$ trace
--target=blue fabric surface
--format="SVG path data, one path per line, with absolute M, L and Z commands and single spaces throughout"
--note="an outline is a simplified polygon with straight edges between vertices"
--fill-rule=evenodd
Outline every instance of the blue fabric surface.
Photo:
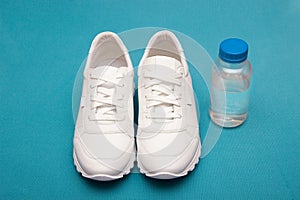
M 247 198 L 275 198 L 300 199 L 300 96 L 299 79 L 300 55 L 300 1 L 216 1 L 87 1 L 48 1 L 17 2 L 1 0 L 0 5 L 0 132 L 1 174 L 0 199 L 107 199 L 111 198 L 138 199 L 176 199 Z M 211 153 L 199 162 L 194 171 L 184 178 L 170 181 L 152 180 L 141 174 L 130 174 L 121 180 L 107 183 L 96 182 L 82 178 L 74 169 L 72 155 L 72 144 L 74 125 L 72 114 L 72 90 L 75 77 L 81 63 L 86 57 L 91 41 L 97 33 L 108 30 L 118 33 L 129 29 L 148 26 L 163 27 L 176 30 L 190 36 L 205 47 L 212 57 L 216 58 L 220 41 L 229 37 L 240 37 L 249 43 L 249 58 L 253 65 L 253 82 L 251 94 L 249 117 L 243 126 L 233 129 L 224 129 L 220 139 Z M 194 89 L 200 102 L 201 118 L 200 123 L 201 137 L 203 138 L 209 122 L 208 112 L 209 100 L 209 93 L 202 78 L 195 73 L 195 69 L 191 67 Z M 131 52 L 132 60 L 136 67 L 143 51 Z

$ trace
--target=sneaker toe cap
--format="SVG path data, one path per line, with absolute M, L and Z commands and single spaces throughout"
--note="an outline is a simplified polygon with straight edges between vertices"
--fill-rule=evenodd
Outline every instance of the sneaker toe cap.
M 199 138 L 195 137 L 187 144 L 182 152 L 178 154 L 172 155 L 168 155 L 164 153 L 163 154 L 164 150 L 152 153 L 149 153 L 145 150 L 141 152 L 139 148 L 138 161 L 140 169 L 145 173 L 153 174 L 166 174 L 181 175 L 194 166 L 198 160 L 200 153 L 200 147 Z M 169 145 L 168 148 L 173 149 L 179 144 L 174 143 L 173 145 Z M 171 150 L 166 150 L 169 151 Z

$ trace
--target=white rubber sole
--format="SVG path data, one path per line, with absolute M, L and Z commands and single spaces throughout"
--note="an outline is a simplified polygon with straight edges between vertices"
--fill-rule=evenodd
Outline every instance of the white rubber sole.
M 139 168 L 141 173 L 147 175 L 145 176 L 157 179 L 172 179 L 181 177 L 187 175 L 189 171 L 191 171 L 195 168 L 196 164 L 198 164 L 200 157 L 200 144 L 199 142 L 197 149 L 191 162 L 190 163 L 183 172 L 177 174 L 168 172 L 161 172 L 155 173 L 147 172 L 143 167 L 141 163 L 141 162 L 138 161 L 138 157 L 137 159 L 137 163 L 138 167 Z
M 111 176 L 112 175 L 103 174 L 99 174 L 89 175 L 85 173 L 78 162 L 76 155 L 76 154 L 73 150 L 73 154 L 74 164 L 76 168 L 76 169 L 83 177 L 99 181 L 110 181 L 118 179 L 123 178 L 123 176 L 129 174 L 131 170 L 134 166 L 135 156 L 135 152 L 133 152 L 131 157 L 130 160 L 127 165 L 121 173 L 117 175 Z

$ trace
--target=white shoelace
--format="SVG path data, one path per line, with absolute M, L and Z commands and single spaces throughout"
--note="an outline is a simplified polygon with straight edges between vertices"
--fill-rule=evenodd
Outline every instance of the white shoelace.
M 182 74 L 174 73 L 176 72 L 166 74 L 158 73 L 153 70 L 149 71 L 145 70 L 143 74 L 144 78 L 148 78 L 148 81 L 144 84 L 145 89 L 150 87 L 152 92 L 151 94 L 146 95 L 146 101 L 147 105 L 145 106 L 149 109 L 154 107 L 153 111 L 150 115 L 146 115 L 147 118 L 152 119 L 167 119 L 171 120 L 177 118 L 181 118 L 181 115 L 174 111 L 174 106 L 180 106 L 179 101 L 182 96 L 176 96 L 174 92 L 174 85 L 181 86 L 180 78 L 182 77 Z M 160 107 L 163 112 L 157 112 Z
M 123 96 L 116 96 L 117 94 L 115 92 L 116 86 L 121 87 L 125 86 L 121 83 L 120 79 L 124 78 L 124 74 L 117 74 L 117 76 L 106 77 L 108 76 L 106 74 L 105 77 L 98 76 L 92 73 L 90 75 L 90 87 L 94 90 L 94 94 L 90 96 L 91 106 L 91 108 L 94 112 L 94 114 L 88 116 L 91 121 L 98 121 L 102 122 L 107 121 L 119 121 L 123 119 L 123 117 L 118 116 L 117 111 L 117 107 L 123 108 L 123 104 L 118 101 L 123 99 Z

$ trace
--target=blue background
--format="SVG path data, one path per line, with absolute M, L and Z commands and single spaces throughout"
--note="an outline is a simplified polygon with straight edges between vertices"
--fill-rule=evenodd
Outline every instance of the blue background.
M 299 86 L 300 48 L 300 1 L 294 1 L 181 1 L 67 1 L 63 3 L 59 1 L 0 1 L 0 142 L 1 176 L 0 199 L 39 199 L 56 198 L 87 199 L 120 198 L 145 199 L 222 198 L 277 198 L 300 199 L 300 90 Z M 224 130 L 220 139 L 211 153 L 199 162 L 194 171 L 184 178 L 168 181 L 152 180 L 141 174 L 131 174 L 118 181 L 102 183 L 82 178 L 74 169 L 72 157 L 72 144 L 74 125 L 72 114 L 72 90 L 75 77 L 81 63 L 86 56 L 91 42 L 97 33 L 108 30 L 118 33 L 129 29 L 148 26 L 159 26 L 179 31 L 193 38 L 205 47 L 212 57 L 216 58 L 220 41 L 229 37 L 236 36 L 246 40 L 250 47 L 250 59 L 253 65 L 253 82 L 251 96 L 249 117 L 244 125 L 237 128 Z M 201 136 L 205 133 L 209 119 L 207 112 L 209 104 L 209 94 L 201 77 L 192 74 L 196 93 L 201 102 Z M 137 64 L 143 52 L 132 52 L 133 64 Z

